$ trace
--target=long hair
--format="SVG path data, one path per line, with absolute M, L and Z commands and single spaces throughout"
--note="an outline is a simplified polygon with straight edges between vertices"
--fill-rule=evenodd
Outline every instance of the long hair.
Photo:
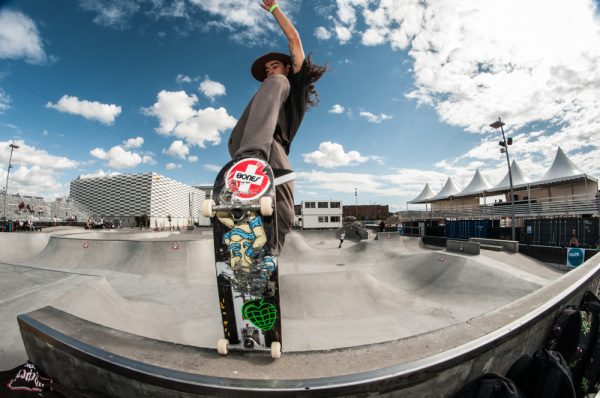
M 328 65 L 319 65 L 312 63 L 311 56 L 310 54 L 306 57 L 306 61 L 308 69 L 308 79 L 310 83 L 308 88 L 307 109 L 312 107 L 316 107 L 319 102 L 319 95 L 315 88 L 315 82 L 317 81 L 324 75 L 328 68 Z

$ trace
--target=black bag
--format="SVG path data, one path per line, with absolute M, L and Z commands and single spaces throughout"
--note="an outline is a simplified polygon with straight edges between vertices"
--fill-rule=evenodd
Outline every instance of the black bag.
M 564 359 L 560 353 L 554 351 L 550 351 L 544 348 L 541 348 L 532 355 L 525 355 L 517 360 L 508 371 L 506 377 L 514 381 L 517 387 L 524 393 L 527 398 L 575 398 L 576 396 L 569 369 Z
M 565 308 L 558 316 L 548 339 L 547 348 L 561 353 L 567 363 L 570 370 L 577 397 L 582 397 L 586 394 L 596 392 L 600 377 L 600 301 L 592 292 L 588 291 L 584 293 L 579 307 L 570 306 Z
M 453 398 L 526 398 L 513 381 L 505 377 L 492 373 L 487 373 L 473 380 L 461 388 Z

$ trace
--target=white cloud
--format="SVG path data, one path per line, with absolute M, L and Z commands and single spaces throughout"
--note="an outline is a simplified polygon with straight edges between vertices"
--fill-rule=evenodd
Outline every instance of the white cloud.
M 329 40 L 332 36 L 331 32 L 330 32 L 324 27 L 320 26 L 316 28 L 314 34 L 317 39 L 322 40 Z
M 383 113 L 379 114 L 381 115 L 376 115 L 370 112 L 365 111 L 361 111 L 360 113 L 359 111 L 359 116 L 366 119 L 370 122 L 375 123 L 380 123 L 383 121 L 391 119 L 392 117 Z
M 132 0 L 119 0 L 115 1 L 111 0 L 99 2 L 95 0 L 79 0 L 80 6 L 86 10 L 97 13 L 93 20 L 96 24 L 115 29 L 126 29 L 129 25 L 129 20 L 140 8 L 138 1 Z
M 159 134 L 181 138 L 189 145 L 195 145 L 201 148 L 205 148 L 207 143 L 218 145 L 221 141 L 221 134 L 226 130 L 234 127 L 237 120 L 228 114 L 225 108 L 208 108 L 196 110 L 193 107 L 199 99 L 194 95 L 188 95 L 185 91 L 171 92 L 163 90 L 157 96 L 157 102 L 151 107 L 143 110 L 146 115 L 158 117 L 159 121 L 159 126 L 156 130 Z
M 12 163 L 14 164 L 18 163 L 42 167 L 57 171 L 62 171 L 77 167 L 78 162 L 64 157 L 51 155 L 45 150 L 34 147 L 27 144 L 22 140 L 17 140 L 13 143 L 19 147 L 18 149 L 14 149 L 13 154 Z M 0 162 L 7 167 L 10 154 L 10 150 L 9 145 L 14 141 L 0 141 Z
M 101 160 L 107 161 L 107 165 L 112 168 L 118 169 L 129 168 L 134 168 L 141 164 L 143 160 L 141 156 L 131 151 L 127 151 L 120 146 L 114 146 L 107 152 L 101 148 L 96 148 L 90 151 L 91 155 Z
M 218 173 L 222 168 L 222 166 L 211 164 L 206 164 L 205 163 L 204 168 L 210 171 L 212 171 Z
M 206 76 L 204 81 L 202 81 L 198 88 L 204 95 L 212 101 L 217 97 L 226 94 L 226 89 L 224 85 L 218 82 L 210 80 L 208 76 Z
M 189 161 L 187 162 L 193 163 L 197 162 L 199 160 L 198 156 L 194 155 L 190 155 L 192 156 L 188 156 L 187 160 Z
M 5 182 L 10 152 L 9 144 L 13 143 L 20 147 L 14 150 L 11 162 L 13 169 L 10 175 L 9 192 L 17 192 L 39 196 L 57 195 L 64 192 L 65 189 L 59 181 L 60 178 L 64 172 L 75 168 L 79 166 L 78 162 L 62 156 L 51 155 L 45 150 L 37 148 L 28 144 L 22 140 L 14 141 L 0 141 L 0 179 Z
M 330 110 L 327 112 L 335 114 L 341 114 L 343 113 L 345 109 L 342 105 L 338 104 L 334 104 Z
M 9 109 L 11 100 L 8 94 L 1 88 L 0 89 L 0 114 L 3 114 L 5 110 Z
M 179 164 L 174 163 L 170 162 L 171 163 L 167 163 L 165 167 L 168 170 L 173 170 L 178 168 L 182 168 L 183 167 Z
M 335 27 L 335 31 L 338 39 L 341 44 L 345 44 L 346 43 L 352 38 L 352 34 L 350 30 L 344 26 L 336 25 Z
M 192 80 L 189 76 L 181 74 L 178 74 L 176 78 L 176 82 L 181 84 L 182 83 L 191 83 L 192 81 Z
M 27 16 L 20 12 L 7 9 L 0 10 L 0 59 L 24 59 L 26 62 L 35 64 L 44 63 L 47 59 L 40 34 L 34 21 Z
M 367 157 L 361 156 L 359 152 L 353 151 L 345 152 L 342 145 L 327 141 L 320 144 L 318 150 L 307 154 L 302 155 L 305 162 L 315 164 L 321 167 L 329 168 L 345 166 L 354 166 L 360 163 L 364 163 L 370 159 Z
M 138 148 L 142 146 L 144 142 L 144 138 L 137 136 L 139 137 L 132 138 L 126 139 L 128 140 L 123 141 L 123 146 L 126 148 Z
M 304 196 L 311 196 L 319 198 L 328 197 L 340 198 L 341 197 L 352 198 L 350 203 L 354 204 L 355 197 L 354 193 L 357 188 L 359 203 L 364 203 L 365 198 L 381 197 L 385 198 L 383 204 L 387 204 L 391 201 L 396 202 L 389 205 L 398 209 L 404 208 L 397 204 L 404 203 L 415 198 L 422 191 L 427 181 L 435 192 L 439 191 L 447 179 L 447 175 L 438 172 L 404 168 L 389 170 L 385 173 L 376 174 L 341 172 L 311 171 L 297 171 L 296 190 Z
M 82 174 L 81 173 L 80 178 L 96 178 L 101 177 L 114 176 L 122 174 L 122 173 L 114 171 L 105 171 L 101 169 L 100 169 L 95 172 L 87 174 Z
M 331 27 L 344 34 L 337 36 L 342 44 L 357 36 L 363 45 L 388 44 L 393 50 L 406 49 L 413 62 L 414 89 L 406 95 L 420 104 L 434 107 L 442 122 L 484 135 L 485 139 L 481 145 L 454 159 L 449 159 L 437 165 L 451 171 L 482 162 L 490 169 L 503 167 L 496 143 L 498 134 L 487 126 L 499 116 L 507 123 L 507 132 L 519 138 L 511 150 L 521 166 L 531 167 L 532 174 L 542 173 L 547 167 L 559 145 L 585 166 L 585 172 L 600 174 L 600 165 L 592 160 L 599 157 L 598 132 L 600 128 L 600 62 L 600 22 L 597 3 L 592 0 L 575 0 L 571 2 L 518 1 L 482 2 L 474 0 L 435 2 L 423 2 L 419 0 L 388 1 L 370 0 L 338 0 Z M 533 125 L 539 122 L 544 126 L 543 132 Z
M 104 104 L 94 101 L 80 100 L 74 96 L 65 95 L 55 104 L 49 101 L 46 105 L 46 107 L 55 109 L 62 112 L 78 115 L 90 120 L 97 120 L 105 124 L 112 124 L 117 116 L 121 113 L 121 107 L 113 104 Z
M 196 6 L 201 10 L 210 14 L 215 18 L 207 24 L 207 27 L 224 30 L 232 32 L 230 38 L 237 42 L 245 44 L 252 44 L 269 39 L 269 34 L 280 31 L 273 18 L 260 7 L 257 3 L 246 0 L 229 0 L 225 1 L 209 0 L 190 0 L 190 3 Z M 286 13 L 292 20 L 296 9 L 298 6 L 291 2 L 285 3 Z
M 155 165 L 156 163 L 156 162 L 152 156 L 148 155 L 143 155 L 142 158 L 142 163 L 144 164 Z
M 178 157 L 184 160 L 189 153 L 189 147 L 181 140 L 176 140 L 171 143 L 168 149 L 163 149 L 162 153 L 171 156 Z

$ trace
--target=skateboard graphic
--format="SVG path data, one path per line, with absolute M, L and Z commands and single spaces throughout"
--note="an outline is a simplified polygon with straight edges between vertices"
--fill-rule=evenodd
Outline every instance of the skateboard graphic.
M 203 201 L 203 214 L 212 219 L 213 228 L 215 261 L 218 292 L 224 335 L 217 343 L 217 351 L 223 355 L 227 354 L 229 349 L 248 351 L 253 350 L 270 351 L 272 358 L 281 357 L 281 320 L 277 260 L 271 248 L 277 235 L 275 211 L 275 191 L 273 171 L 266 161 L 256 158 L 246 158 L 236 161 L 232 160 L 223 167 L 216 178 L 211 199 Z

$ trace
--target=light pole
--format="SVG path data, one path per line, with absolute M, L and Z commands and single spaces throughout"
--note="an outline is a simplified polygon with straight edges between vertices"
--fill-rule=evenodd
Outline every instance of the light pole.
M 357 194 L 357 188 L 355 188 L 355 196 L 356 212 L 356 221 L 358 221 L 358 211 Z
M 495 129 L 500 128 L 502 133 L 502 141 L 499 141 L 499 145 L 501 146 L 500 152 L 506 154 L 506 158 L 507 162 L 509 177 L 510 189 L 511 209 L 512 213 L 512 240 L 515 241 L 516 240 L 515 227 L 516 222 L 515 211 L 514 196 L 512 175 L 510 162 L 508 148 L 509 145 L 512 145 L 512 137 L 506 138 L 503 127 L 506 124 L 499 119 L 489 126 Z
M 7 220 L 7 206 L 8 190 L 8 186 L 10 170 L 12 167 L 12 163 L 11 165 L 13 150 L 19 148 L 19 146 L 14 144 L 15 143 L 12 143 L 8 146 L 12 149 L 11 150 L 9 158 L 7 174 L 5 188 L 4 209 L 4 213 L 3 211 L 5 223 Z

